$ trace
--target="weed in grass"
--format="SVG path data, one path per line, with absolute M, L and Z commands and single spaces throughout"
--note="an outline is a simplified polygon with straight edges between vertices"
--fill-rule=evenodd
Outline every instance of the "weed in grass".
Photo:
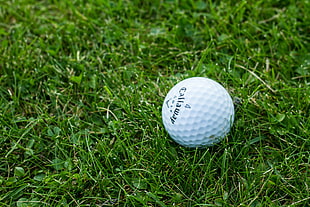
M 309 114 L 310 97 L 309 84 L 309 1 L 190 1 L 100 1 L 44 1 L 19 0 L 2 2 L 0 9 L 0 133 L 1 154 L 0 163 L 0 206 L 205 206 L 306 206 L 309 202 L 309 131 L 310 127 Z M 183 148 L 172 141 L 164 130 L 161 121 L 161 104 L 168 90 L 180 80 L 193 76 L 200 76 L 212 78 L 224 85 L 232 95 L 242 99 L 231 133 L 218 145 L 202 150 Z

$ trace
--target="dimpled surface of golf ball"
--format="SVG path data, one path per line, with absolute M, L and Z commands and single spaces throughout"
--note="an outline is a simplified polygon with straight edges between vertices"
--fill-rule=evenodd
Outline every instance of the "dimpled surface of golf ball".
M 233 102 L 229 94 L 222 85 L 210 79 L 201 77 L 192 77 L 184 80 L 175 85 L 168 93 L 164 101 L 162 108 L 162 118 L 164 126 L 171 138 L 182 146 L 196 148 L 196 147 L 201 148 L 214 145 L 222 140 L 230 130 L 234 119 L 234 107 Z

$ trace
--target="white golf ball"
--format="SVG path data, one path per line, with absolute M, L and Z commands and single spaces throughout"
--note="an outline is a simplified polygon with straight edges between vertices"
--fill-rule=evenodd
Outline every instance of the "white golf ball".
M 175 85 L 168 93 L 164 101 L 162 108 L 162 118 L 164 126 L 171 138 L 181 145 L 187 147 L 204 147 L 211 146 L 221 141 L 226 136 L 230 129 L 234 120 L 234 107 L 233 102 L 229 94 L 222 85 L 210 79 L 201 77 L 192 77 L 184 80 Z

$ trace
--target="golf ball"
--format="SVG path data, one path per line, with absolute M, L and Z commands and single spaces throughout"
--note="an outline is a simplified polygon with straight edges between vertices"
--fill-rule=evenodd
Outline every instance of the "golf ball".
M 233 102 L 229 94 L 222 85 L 210 79 L 201 77 L 192 77 L 184 80 L 175 85 L 168 93 L 164 101 L 162 108 L 162 119 L 164 126 L 171 138 L 182 146 L 196 148 L 211 146 L 221 141 L 226 136 L 230 129 L 234 120 L 234 107 Z

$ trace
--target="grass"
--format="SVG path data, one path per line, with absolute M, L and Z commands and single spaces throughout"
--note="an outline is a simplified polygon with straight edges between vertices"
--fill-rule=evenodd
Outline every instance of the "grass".
M 274 1 L 214 1 L 174 0 L 154 1 L 56 0 L 12 0 L 1 1 L 0 12 L 0 154 L 0 206 L 308 206 L 310 199 L 310 152 L 310 121 L 309 117 L 310 105 L 310 36 L 310 3 L 306 0 Z M 161 105 L 167 91 L 179 81 L 192 76 L 209 77 L 223 84 L 232 95 L 242 99 L 242 104 L 236 112 L 235 123 L 228 137 L 216 146 L 200 150 L 184 148 L 173 142 L 165 131 L 161 121 Z

